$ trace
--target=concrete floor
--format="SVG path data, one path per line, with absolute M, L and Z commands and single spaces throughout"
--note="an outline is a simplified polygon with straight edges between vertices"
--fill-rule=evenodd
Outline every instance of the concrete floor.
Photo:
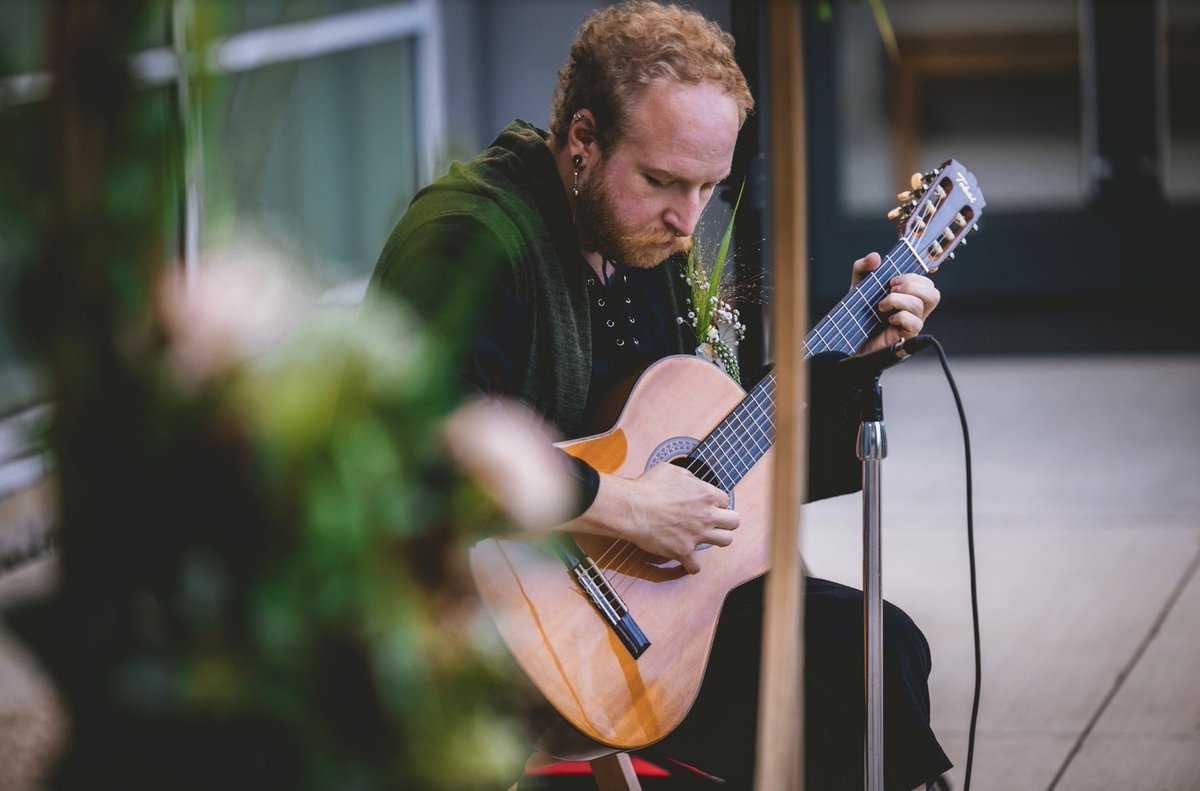
M 976 506 L 976 543 L 983 643 L 983 692 L 973 770 L 973 789 L 1123 789 L 1155 791 L 1200 790 L 1200 506 L 1200 357 L 968 359 L 952 362 L 971 424 Z M 885 595 L 911 613 L 930 640 L 935 661 L 931 684 L 936 729 L 955 764 L 953 787 L 962 788 L 973 678 L 961 438 L 951 396 L 933 356 L 909 362 L 884 376 L 889 452 L 884 469 Z M 52 691 L 26 653 L 0 629 L 0 789 L 31 789 L 62 735 L 63 721 Z M 805 554 L 812 573 L 852 584 L 860 584 L 859 499 L 852 495 L 812 505 L 805 512 Z M 54 583 L 52 563 L 42 560 L 0 578 L 0 606 L 47 589 Z
M 1200 789 L 1200 503 L 1200 357 L 1126 358 L 1095 357 L 951 361 L 970 422 L 974 473 L 976 549 L 983 651 L 983 686 L 972 781 L 973 789 L 1142 789 L 1152 791 Z M 950 392 L 933 356 L 903 365 L 884 376 L 889 455 L 884 464 L 884 595 L 910 613 L 930 640 L 934 661 L 931 685 L 935 728 L 957 768 L 950 779 L 961 789 L 974 679 L 961 435 Z M 804 551 L 813 574 L 861 585 L 860 499 L 851 495 L 806 508 Z

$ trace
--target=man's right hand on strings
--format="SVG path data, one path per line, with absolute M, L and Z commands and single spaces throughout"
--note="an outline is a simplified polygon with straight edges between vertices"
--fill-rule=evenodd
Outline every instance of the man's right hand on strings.
M 595 500 L 585 513 L 563 527 L 569 529 L 630 541 L 647 553 L 677 561 L 689 574 L 699 573 L 701 565 L 696 548 L 704 543 L 724 548 L 733 542 L 733 531 L 741 523 L 738 514 L 729 508 L 729 499 L 724 491 L 700 479 L 682 467 L 664 463 L 655 466 L 635 479 L 603 474 Z

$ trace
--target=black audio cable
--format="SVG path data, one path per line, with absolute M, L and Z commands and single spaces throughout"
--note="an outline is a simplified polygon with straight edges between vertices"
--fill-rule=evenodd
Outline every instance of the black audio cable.
M 972 771 L 975 739 L 981 691 L 981 649 L 974 537 L 972 468 L 969 429 L 961 398 L 948 364 L 944 349 L 937 339 L 930 337 L 932 345 L 936 351 L 954 399 L 961 424 L 964 447 L 969 578 L 973 629 L 975 681 L 968 739 L 968 748 L 964 779 L 964 791 L 969 791 Z

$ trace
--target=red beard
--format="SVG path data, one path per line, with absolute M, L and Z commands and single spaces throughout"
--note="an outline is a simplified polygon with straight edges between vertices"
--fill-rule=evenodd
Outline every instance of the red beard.
M 601 164 L 580 187 L 575 210 L 576 223 L 581 239 L 586 246 L 599 252 L 607 258 L 629 266 L 640 268 L 653 268 L 671 256 L 689 250 L 692 243 L 692 237 L 678 237 L 665 227 L 636 230 L 629 230 L 622 227 L 616 217 L 615 203 L 605 177 L 607 172 Z

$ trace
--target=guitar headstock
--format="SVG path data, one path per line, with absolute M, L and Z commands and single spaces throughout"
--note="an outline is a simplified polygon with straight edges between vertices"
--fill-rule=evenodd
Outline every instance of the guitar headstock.
M 888 214 L 889 219 L 898 219 L 900 235 L 908 243 L 926 271 L 933 272 L 948 258 L 954 258 L 952 250 L 960 244 L 966 244 L 966 236 L 978 229 L 978 219 L 986 202 L 973 174 L 954 159 L 945 162 L 938 170 L 913 174 L 911 189 L 897 195 L 902 204 Z

